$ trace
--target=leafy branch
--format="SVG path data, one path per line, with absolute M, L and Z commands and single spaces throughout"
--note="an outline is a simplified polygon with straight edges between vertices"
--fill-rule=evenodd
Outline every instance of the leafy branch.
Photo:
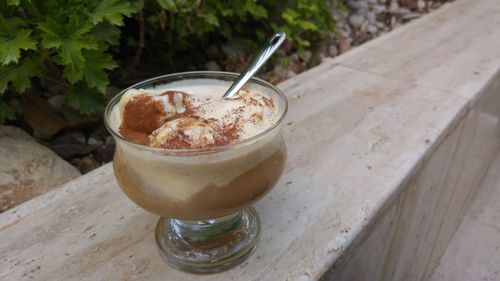
M 96 98 L 96 92 L 102 97 L 109 83 L 108 71 L 117 67 L 117 63 L 113 59 L 109 51 L 112 46 L 117 44 L 120 31 L 118 27 L 123 25 L 123 18 L 129 17 L 137 11 L 138 7 L 129 1 L 111 0 L 91 0 L 87 1 L 79 0 L 72 1 L 54 0 L 47 1 L 11 0 L 0 4 L 0 45 L 0 94 L 20 95 L 29 90 L 35 77 L 48 80 L 66 86 L 65 90 L 68 97 L 68 105 L 78 110 L 82 113 L 90 113 L 103 105 L 103 98 Z M 14 117 L 13 112 L 3 100 L 0 104 L 0 122 Z M 78 94 L 78 101 L 73 97 Z

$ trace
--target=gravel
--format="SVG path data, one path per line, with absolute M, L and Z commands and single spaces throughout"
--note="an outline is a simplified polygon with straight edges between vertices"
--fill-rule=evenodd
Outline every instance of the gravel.
M 274 84 L 287 79 L 320 63 L 323 57 L 334 57 L 348 51 L 352 48 L 390 31 L 412 20 L 419 18 L 435 9 L 439 8 L 444 2 L 451 2 L 454 0 L 435 0 L 431 1 L 417 0 L 342 0 L 340 1 L 349 11 L 343 11 L 334 6 L 331 7 L 331 13 L 336 22 L 337 31 L 328 34 L 327 39 L 323 42 L 314 42 L 316 43 L 311 50 L 307 50 L 305 55 L 297 56 L 293 54 L 289 55 L 288 71 L 284 65 L 277 65 L 270 72 L 259 75 Z M 223 47 L 222 52 L 228 52 Z
M 445 2 L 452 2 L 448 0 L 436 0 L 432 1 L 416 0 L 343 0 L 342 3 L 349 8 L 349 12 L 343 12 L 333 7 L 332 14 L 336 20 L 338 28 L 341 34 L 350 45 L 357 46 L 382 34 L 390 31 L 412 20 L 419 18 L 425 14 L 430 12 L 434 9 L 438 8 Z

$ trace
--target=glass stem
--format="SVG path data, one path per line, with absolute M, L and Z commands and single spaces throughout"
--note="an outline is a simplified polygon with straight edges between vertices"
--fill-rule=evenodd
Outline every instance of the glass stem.
M 173 233 L 187 241 L 200 242 L 220 238 L 229 234 L 240 226 L 242 219 L 242 211 L 226 216 L 212 219 L 202 220 L 184 220 L 172 219 L 170 226 Z

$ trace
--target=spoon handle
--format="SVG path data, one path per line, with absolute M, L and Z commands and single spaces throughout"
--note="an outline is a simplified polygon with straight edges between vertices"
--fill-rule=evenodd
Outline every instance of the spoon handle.
M 279 32 L 275 34 L 267 41 L 259 52 L 252 60 L 247 67 L 230 87 L 223 96 L 225 98 L 229 98 L 235 95 L 247 82 L 265 63 L 271 56 L 281 45 L 284 41 L 287 35 L 283 32 Z

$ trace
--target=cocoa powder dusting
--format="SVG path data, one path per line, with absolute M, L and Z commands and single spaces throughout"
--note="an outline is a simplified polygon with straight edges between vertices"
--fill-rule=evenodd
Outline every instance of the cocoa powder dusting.
M 167 141 L 162 143 L 159 147 L 161 148 L 170 149 L 182 149 L 191 148 L 195 148 L 197 147 L 192 147 L 190 140 L 190 138 L 181 130 L 171 138 Z
M 124 138 L 137 144 L 148 146 L 150 142 L 149 139 L 149 134 L 143 132 L 133 131 L 135 130 L 124 129 L 120 128 L 120 133 Z
M 162 102 L 152 99 L 154 98 L 145 94 L 133 98 L 133 99 L 126 103 L 123 109 L 122 116 L 122 122 L 119 130 L 123 135 L 123 132 L 132 131 L 150 134 L 165 122 L 164 117 L 165 113 L 164 112 Z
M 147 94 L 137 96 L 125 104 L 122 114 L 122 121 L 119 131 L 122 136 L 135 143 L 148 146 L 152 146 L 168 149 L 203 148 L 229 144 L 238 140 L 241 134 L 240 121 L 240 116 L 245 106 L 234 108 L 231 112 L 236 118 L 230 122 L 225 123 L 213 118 L 205 119 L 198 116 L 205 110 L 198 106 L 193 105 L 191 96 L 185 92 L 175 91 L 166 91 L 158 96 L 168 96 L 168 102 L 175 107 L 175 94 L 181 94 L 184 111 L 180 112 L 173 112 L 165 113 L 162 101 L 160 101 Z M 170 135 L 159 143 L 152 144 L 151 140 L 158 135 L 157 129 L 166 123 L 174 120 L 178 120 L 174 134 Z M 205 128 L 210 131 L 213 138 L 209 141 L 204 135 L 198 143 L 194 142 L 186 132 L 192 125 Z M 275 107 L 273 100 L 267 97 L 262 97 L 264 105 L 253 97 L 247 100 L 248 104 L 262 107 L 265 105 L 272 108 Z M 245 122 L 262 122 L 263 117 L 262 114 L 253 114 L 250 119 Z M 236 96 L 234 100 L 245 100 L 240 96 Z
M 262 98 L 265 104 L 270 107 L 273 108 L 275 108 L 274 101 L 270 98 L 263 96 Z
M 234 123 L 233 123 L 225 125 L 223 131 L 224 131 L 223 135 L 226 142 L 226 143 L 230 143 L 234 141 L 239 139 L 240 130 L 242 130 L 237 126 L 237 122 L 236 122 Z

